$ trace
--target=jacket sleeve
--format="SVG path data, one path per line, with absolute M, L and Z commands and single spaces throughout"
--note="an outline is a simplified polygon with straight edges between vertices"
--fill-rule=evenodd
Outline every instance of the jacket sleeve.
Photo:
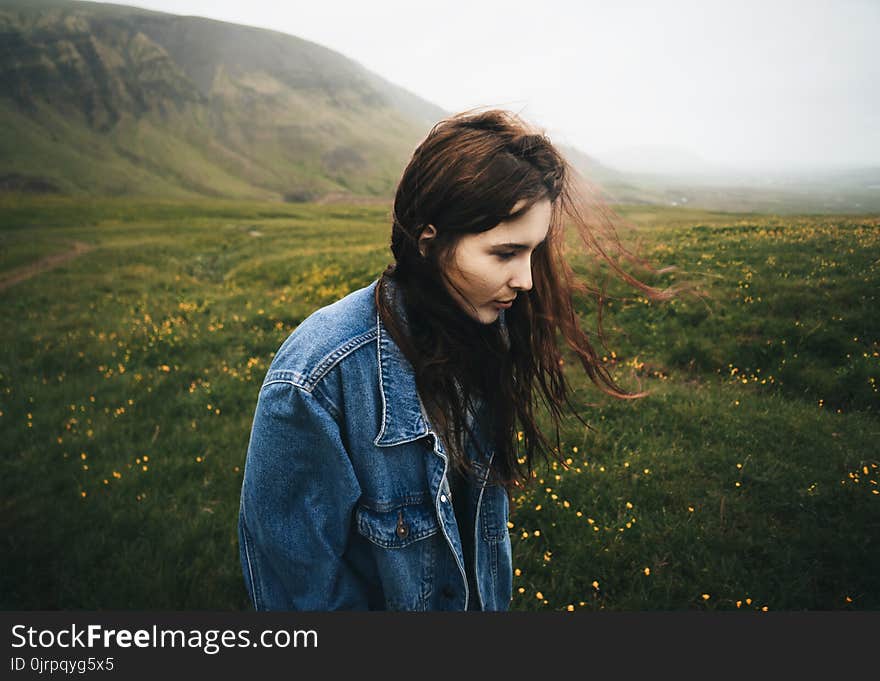
M 270 381 L 261 386 L 248 448 L 239 512 L 239 543 L 241 564 L 247 589 L 256 610 L 304 610 L 315 611 L 368 609 L 366 587 L 344 558 L 356 502 L 360 495 L 360 488 L 337 424 L 318 396 L 288 381 Z

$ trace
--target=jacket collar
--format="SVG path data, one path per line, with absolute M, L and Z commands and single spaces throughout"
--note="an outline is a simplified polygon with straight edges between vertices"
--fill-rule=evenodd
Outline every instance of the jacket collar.
M 427 415 L 417 389 L 413 367 L 394 340 L 376 310 L 378 366 L 378 380 L 382 401 L 382 423 L 373 443 L 379 446 L 393 446 L 421 438 L 434 431 L 429 427 Z M 403 328 L 409 327 L 400 286 L 392 278 L 384 277 L 384 287 L 382 278 L 376 284 L 389 302 Z M 443 453 L 443 445 L 435 435 L 438 449 Z
M 418 392 L 413 367 L 394 340 L 376 309 L 378 367 L 378 382 L 382 400 L 382 423 L 373 443 L 379 446 L 392 446 L 416 440 L 434 433 L 438 452 L 445 453 L 444 445 L 429 422 L 428 416 Z M 376 285 L 394 310 L 396 318 L 406 330 L 409 324 L 400 287 L 393 279 L 387 277 L 378 279 Z M 509 347 L 509 339 L 505 315 L 502 309 L 499 321 L 504 339 Z M 384 280 L 385 286 L 380 286 Z

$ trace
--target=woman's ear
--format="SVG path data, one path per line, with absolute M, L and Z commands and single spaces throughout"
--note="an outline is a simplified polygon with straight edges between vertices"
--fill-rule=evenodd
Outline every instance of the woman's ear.
M 419 238 L 418 247 L 422 257 L 426 257 L 428 242 L 436 237 L 437 233 L 436 229 L 433 225 L 429 224 L 424 229 Z

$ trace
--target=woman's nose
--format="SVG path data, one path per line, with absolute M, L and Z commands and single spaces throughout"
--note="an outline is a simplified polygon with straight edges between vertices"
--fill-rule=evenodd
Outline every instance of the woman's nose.
M 529 291 L 532 287 L 532 282 L 531 263 L 527 262 L 524 266 L 519 266 L 509 284 L 512 289 L 520 291 Z

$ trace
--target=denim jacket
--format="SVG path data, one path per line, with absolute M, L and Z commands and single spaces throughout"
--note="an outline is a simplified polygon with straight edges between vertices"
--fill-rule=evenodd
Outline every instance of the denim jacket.
M 375 282 L 308 316 L 284 342 L 273 359 L 260 390 L 247 452 L 238 523 L 240 556 L 246 587 L 256 610 L 468 610 L 507 610 L 513 593 L 507 493 L 502 486 L 487 483 L 488 467 L 477 459 L 477 450 L 470 441 L 467 453 L 479 474 L 477 483 L 467 483 L 468 511 L 473 519 L 476 592 L 468 588 L 460 536 L 449 487 L 449 456 L 429 421 L 417 391 L 413 369 L 383 324 L 375 306 Z M 385 288 L 402 322 L 406 324 L 399 288 L 389 279 Z M 487 445 L 486 429 L 478 413 L 474 436 Z

